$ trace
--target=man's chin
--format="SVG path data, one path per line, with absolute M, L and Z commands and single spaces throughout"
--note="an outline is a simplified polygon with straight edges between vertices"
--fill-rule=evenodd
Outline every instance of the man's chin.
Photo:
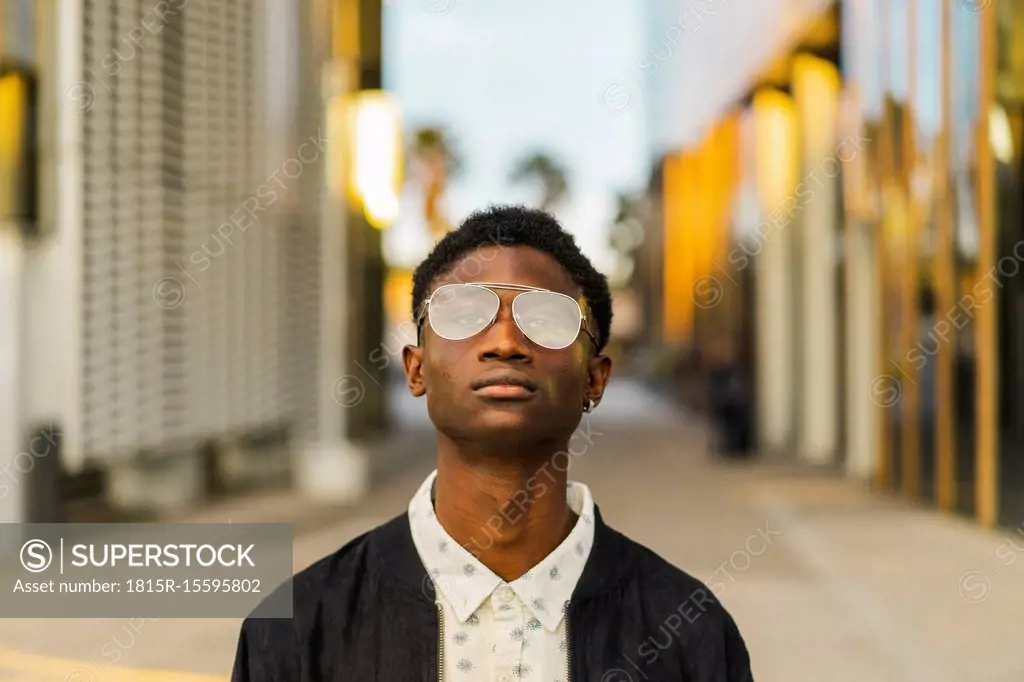
M 546 440 L 550 435 L 551 426 L 548 422 L 550 415 L 538 414 L 535 405 L 532 410 L 522 403 L 492 403 L 472 415 L 465 425 L 465 431 L 471 434 L 473 439 L 479 442 L 510 443 L 526 443 Z
M 432 415 L 432 420 L 436 428 L 455 440 L 465 440 L 482 444 L 491 444 L 499 448 L 504 445 L 525 445 L 557 439 L 563 429 L 559 426 L 565 417 L 553 406 L 532 400 L 482 400 L 470 405 L 462 405 L 455 409 Z
M 536 410 L 530 409 L 523 402 L 491 402 L 475 416 L 474 425 L 482 432 L 492 431 L 496 433 L 508 431 L 527 432 L 534 430 L 539 426 Z

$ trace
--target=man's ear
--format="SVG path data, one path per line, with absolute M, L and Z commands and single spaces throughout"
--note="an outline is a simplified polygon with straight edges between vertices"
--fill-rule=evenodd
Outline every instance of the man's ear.
M 587 397 L 594 401 L 595 405 L 600 402 L 606 389 L 612 373 L 612 358 L 606 355 L 599 354 L 592 357 L 588 360 L 588 375 Z
M 420 397 L 424 395 L 426 391 L 423 379 L 423 365 L 424 349 L 420 346 L 406 345 L 403 349 L 403 363 L 408 387 L 411 393 L 415 397 Z

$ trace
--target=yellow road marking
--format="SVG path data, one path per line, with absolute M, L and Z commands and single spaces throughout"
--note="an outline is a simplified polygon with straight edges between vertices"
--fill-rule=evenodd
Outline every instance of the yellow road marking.
M 28 653 L 5 649 L 0 649 L 0 671 L 15 670 L 19 676 L 12 679 L 5 676 L 5 682 L 108 682 L 228 682 L 228 676 L 213 675 L 171 670 L 129 668 L 116 665 L 103 666 L 88 660 L 83 661 Z

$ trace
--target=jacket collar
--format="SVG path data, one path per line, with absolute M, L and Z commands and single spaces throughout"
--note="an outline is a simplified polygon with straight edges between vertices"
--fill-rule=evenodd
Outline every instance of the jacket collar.
M 371 531 L 368 538 L 369 553 L 384 567 L 386 573 L 394 577 L 423 601 L 432 605 L 435 601 L 434 584 L 420 558 L 413 541 L 408 515 L 405 511 L 391 520 Z M 599 507 L 594 504 L 594 543 L 580 579 L 573 593 L 572 601 L 586 600 L 604 593 L 615 587 L 632 567 L 635 556 L 629 549 L 629 545 L 624 536 L 605 523 Z

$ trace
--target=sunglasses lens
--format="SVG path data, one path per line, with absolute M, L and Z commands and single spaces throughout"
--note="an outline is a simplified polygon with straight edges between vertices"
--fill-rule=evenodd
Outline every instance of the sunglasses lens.
M 581 325 L 581 314 L 579 306 L 575 300 L 561 294 L 550 292 L 524 292 L 515 298 L 513 304 L 513 315 L 518 326 L 529 339 L 540 346 L 550 349 L 560 349 L 571 345 L 578 336 Z
M 431 327 L 439 337 L 455 341 L 469 338 L 485 329 L 499 310 L 500 300 L 496 293 L 482 287 L 460 284 L 442 286 L 435 291 L 429 303 L 428 316 Z

